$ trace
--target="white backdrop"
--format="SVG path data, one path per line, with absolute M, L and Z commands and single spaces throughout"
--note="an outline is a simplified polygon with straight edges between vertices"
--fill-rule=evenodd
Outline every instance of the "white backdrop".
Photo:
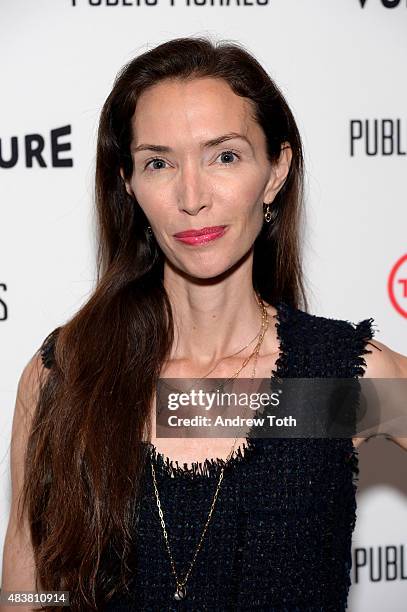
M 94 287 L 94 258 L 92 195 L 97 123 L 101 107 L 121 66 L 134 56 L 172 37 L 202 34 L 241 42 L 259 59 L 284 92 L 298 122 L 305 150 L 307 199 L 306 274 L 312 313 L 354 321 L 373 316 L 378 327 L 376 338 L 400 353 L 407 354 L 407 257 L 407 211 L 406 199 L 407 105 L 407 0 L 398 0 L 206 0 L 10 0 L 0 0 L 0 51 L 1 55 L 0 172 L 1 220 L 0 261 L 0 356 L 1 448 L 0 545 L 4 540 L 10 501 L 9 446 L 16 388 L 20 372 L 46 335 L 79 308 Z M 402 612 L 407 606 L 407 455 L 393 443 L 378 438 L 362 444 L 359 452 L 361 469 L 358 493 L 358 520 L 354 534 L 352 582 L 349 603 L 350 612 Z M 27 163 L 25 141 L 31 134 L 43 139 L 42 168 L 35 158 L 31 166 Z M 57 166 L 52 158 L 52 132 L 60 149 L 57 158 L 73 161 Z M 12 157 L 13 142 L 19 155 Z

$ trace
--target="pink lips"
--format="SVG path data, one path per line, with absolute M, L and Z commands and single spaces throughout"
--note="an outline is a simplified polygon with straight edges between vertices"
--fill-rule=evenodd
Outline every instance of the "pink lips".
M 205 227 L 198 230 L 188 230 L 174 234 L 175 238 L 187 244 L 200 244 L 214 240 L 218 238 L 224 234 L 228 226 L 213 226 L 211 227 Z

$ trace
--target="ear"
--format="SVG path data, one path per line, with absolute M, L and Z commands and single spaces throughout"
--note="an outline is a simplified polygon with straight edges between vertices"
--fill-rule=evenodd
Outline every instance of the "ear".
M 269 203 L 273 201 L 277 194 L 284 184 L 290 168 L 292 157 L 292 150 L 290 144 L 287 142 L 283 142 L 281 146 L 279 159 L 272 166 L 270 174 L 270 178 L 265 189 L 263 201 Z
M 129 195 L 134 197 L 134 194 L 131 188 L 130 182 L 125 179 L 123 170 L 124 169 L 120 168 L 120 173 L 121 177 L 123 180 L 124 181 L 126 190 Z

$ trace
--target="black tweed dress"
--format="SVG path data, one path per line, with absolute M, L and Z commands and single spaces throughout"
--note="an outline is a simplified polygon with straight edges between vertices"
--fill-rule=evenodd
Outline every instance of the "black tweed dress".
M 355 525 L 358 454 L 350 438 L 248 438 L 246 448 L 237 450 L 228 462 L 219 459 L 181 466 L 164 457 L 150 443 L 146 447 L 154 463 L 160 498 L 178 576 L 183 577 L 188 568 L 204 527 L 216 487 L 221 467 L 225 466 L 224 476 L 211 521 L 187 583 L 187 596 L 181 601 L 174 600 L 175 582 L 165 544 L 155 499 L 150 466 L 147 461 L 136 531 L 137 550 L 134 563 L 134 578 L 130 586 L 130 594 L 117 595 L 104 610 L 115 612 L 135 610 L 157 612 L 227 612 L 254 610 L 276 612 L 338 612 L 346 610 L 350 583 L 352 533 Z M 271 378 L 312 377 L 363 377 L 368 342 L 374 334 L 372 317 L 355 324 L 347 321 L 311 315 L 282 301 L 276 304 L 276 322 L 280 345 L 280 355 Z M 52 343 L 47 341 L 42 350 L 44 364 L 50 368 L 52 361 Z

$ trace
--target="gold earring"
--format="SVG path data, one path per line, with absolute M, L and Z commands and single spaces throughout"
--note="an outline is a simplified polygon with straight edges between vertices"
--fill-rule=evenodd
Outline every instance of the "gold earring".
M 270 203 L 267 203 L 266 206 L 266 210 L 264 214 L 264 218 L 267 223 L 269 223 L 271 220 L 272 216 L 270 210 Z

